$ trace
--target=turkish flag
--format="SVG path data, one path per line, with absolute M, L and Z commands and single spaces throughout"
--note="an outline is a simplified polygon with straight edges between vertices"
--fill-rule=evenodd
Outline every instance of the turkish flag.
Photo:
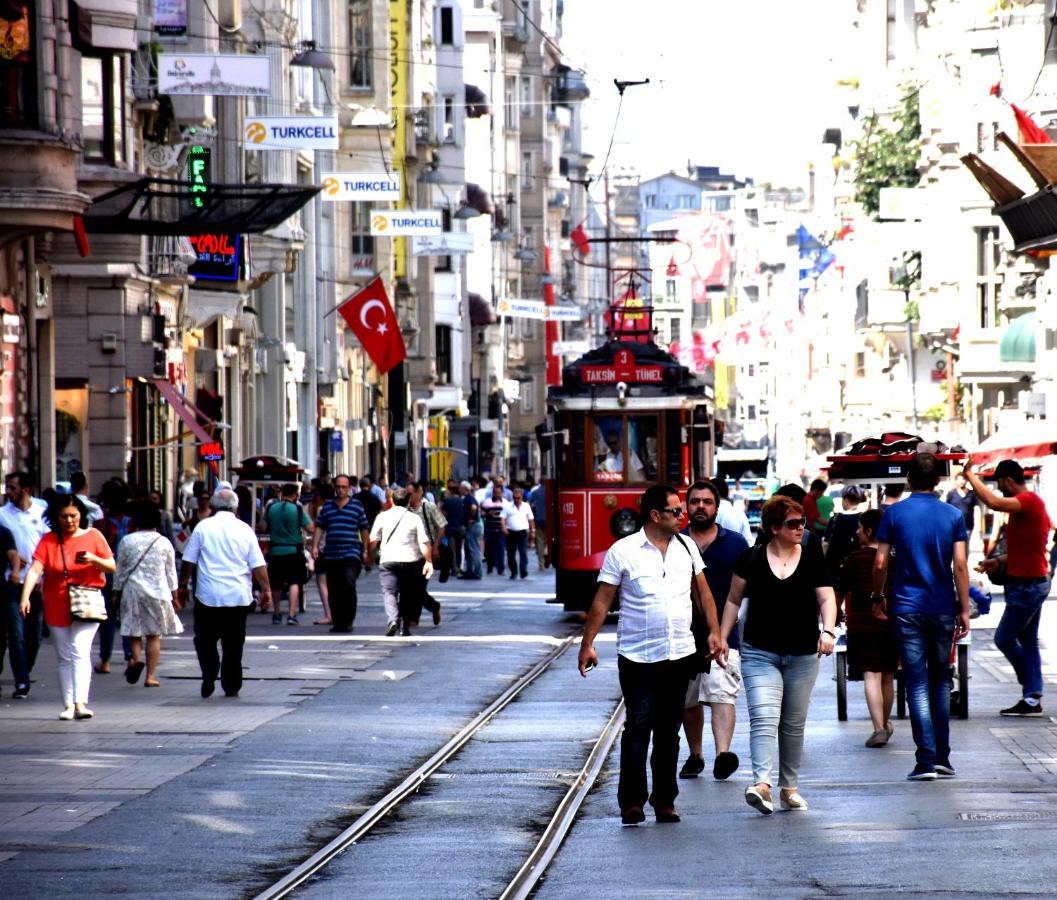
M 1047 133 L 1035 123 L 1031 116 L 1014 104 L 1010 104 L 1015 116 L 1019 130 L 1020 142 L 1024 144 L 1049 144 L 1053 142 Z
M 406 351 L 400 328 L 380 276 L 376 276 L 364 287 L 341 304 L 337 309 L 381 373 L 387 373 L 406 358 Z

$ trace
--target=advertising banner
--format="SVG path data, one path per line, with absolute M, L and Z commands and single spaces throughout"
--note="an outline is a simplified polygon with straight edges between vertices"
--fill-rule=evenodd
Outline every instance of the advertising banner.
M 390 174 L 380 173 L 323 173 L 322 178 L 323 191 L 320 196 L 323 201 L 329 202 L 375 200 L 384 201 L 398 201 L 401 196 L 401 175 L 395 172 Z
M 582 308 L 574 306 L 547 306 L 546 311 L 545 318 L 555 322 L 562 321 L 582 321 Z
M 187 54 L 159 53 L 158 58 L 158 93 L 169 95 L 259 96 L 270 96 L 270 63 L 268 57 L 245 54 Z
M 443 233 L 443 219 L 440 210 L 370 210 L 370 235 L 381 237 L 402 237 L 439 235 Z
M 525 300 L 516 298 L 499 298 L 497 306 L 497 313 L 501 316 L 506 316 L 544 320 L 546 307 L 542 301 Z
M 474 238 L 472 234 L 463 232 L 445 232 L 440 235 L 431 237 L 415 237 L 412 242 L 412 252 L 414 257 L 433 256 L 462 256 L 473 252 Z
M 589 341 L 583 340 L 568 340 L 566 341 L 555 341 L 553 345 L 553 352 L 558 356 L 574 355 L 578 356 L 587 353 L 590 349 Z
M 167 40 L 185 41 L 187 30 L 187 5 L 186 0 L 154 0 L 154 27 L 157 34 Z
M 244 137 L 246 149 L 265 150 L 336 150 L 339 146 L 337 117 L 318 116 L 266 117 L 246 117 L 244 125 Z

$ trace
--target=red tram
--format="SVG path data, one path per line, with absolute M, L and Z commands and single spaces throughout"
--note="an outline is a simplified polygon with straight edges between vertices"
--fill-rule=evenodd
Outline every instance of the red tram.
M 552 503 L 551 556 L 556 569 L 556 601 L 572 612 L 587 610 L 593 598 L 596 579 L 606 551 L 616 539 L 629 535 L 641 527 L 638 498 L 649 485 L 667 482 L 683 491 L 696 479 L 714 473 L 714 390 L 652 341 L 652 327 L 630 336 L 625 332 L 562 368 L 562 386 L 550 388 L 548 396 L 549 445 L 548 460 Z M 649 306 L 635 311 L 648 320 L 652 318 Z

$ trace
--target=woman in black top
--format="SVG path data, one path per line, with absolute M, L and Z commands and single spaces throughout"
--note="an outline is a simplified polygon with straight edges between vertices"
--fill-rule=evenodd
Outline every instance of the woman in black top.
M 799 793 L 797 784 L 809 701 L 821 656 L 833 653 L 836 608 L 833 589 L 824 559 L 817 549 L 801 542 L 806 522 L 801 505 L 786 496 L 773 496 L 761 510 L 761 530 L 767 537 L 767 542 L 746 550 L 736 565 L 720 628 L 724 641 L 735 626 L 743 597 L 751 597 L 742 641 L 741 668 L 750 716 L 750 748 L 755 783 L 746 790 L 746 801 L 763 814 L 773 812 L 771 792 L 775 739 L 778 743 L 780 802 L 785 810 L 807 810 L 807 804 Z

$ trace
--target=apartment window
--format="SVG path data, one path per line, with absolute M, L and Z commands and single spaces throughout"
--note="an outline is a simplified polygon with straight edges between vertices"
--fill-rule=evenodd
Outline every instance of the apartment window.
M 537 320 L 527 318 L 522 320 L 522 335 L 523 339 L 531 341 L 537 340 L 539 336 L 537 325 Z
M 682 210 L 697 209 L 697 199 L 693 195 L 683 194 L 677 196 L 675 208 Z
M 536 409 L 536 376 L 530 376 L 521 384 L 520 401 L 521 410 L 526 413 L 534 413 Z
M 453 383 L 452 358 L 452 327 L 444 325 L 435 325 L 435 349 L 436 355 L 435 362 L 438 384 L 444 385 Z
M 645 207 L 648 209 L 655 209 L 657 206 L 657 195 L 652 193 L 645 196 Z
M 530 28 L 530 23 L 533 22 L 533 4 L 534 0 L 520 0 L 517 15 L 517 26 L 526 31 Z
M 676 281 L 673 277 L 666 279 L 666 287 L 665 296 L 668 301 L 676 301 Z
M 349 84 L 352 89 L 359 90 L 370 89 L 372 85 L 370 52 L 371 42 L 370 0 L 349 0 L 349 23 L 348 32 Z
M 81 68 L 82 134 L 85 157 L 90 161 L 117 164 L 125 159 L 124 145 L 123 58 L 113 53 L 99 56 L 82 56 Z
M 522 76 L 520 82 L 520 112 L 522 117 L 532 117 L 534 108 L 533 104 L 534 94 L 534 80 L 529 76 Z
M 444 143 L 456 143 L 456 108 L 455 97 L 449 95 L 442 98 L 442 113 L 443 119 L 441 133 L 441 138 Z
M 475 9 L 481 9 L 485 8 L 485 0 L 475 0 L 473 5 Z
M 0 128 L 31 128 L 37 125 L 37 112 L 35 74 L 36 69 L 34 55 L 35 44 L 32 26 L 35 20 L 31 3 L 9 4 L 13 13 L 21 12 L 21 18 L 15 21 L 3 20 L 2 49 L 0 53 Z
M 747 419 L 751 421 L 755 421 L 757 416 L 756 411 L 756 404 L 748 404 L 747 409 Z
M 524 151 L 522 154 L 521 177 L 522 183 L 522 190 L 530 192 L 534 190 L 534 178 L 535 174 L 534 155 L 533 151 Z
M 681 320 L 677 318 L 670 319 L 669 342 L 672 343 L 681 341 Z
M 455 44 L 455 32 L 454 9 L 449 6 L 444 6 L 439 8 L 440 24 L 440 44 L 444 46 L 451 46 Z
M 755 377 L 755 365 L 750 363 L 747 367 L 747 377 L 751 378 Z
M 374 254 L 373 237 L 370 233 L 370 205 L 361 203 L 351 203 L 346 205 L 351 214 L 351 248 L 353 256 L 366 256 Z
M 998 303 L 1000 280 L 998 273 L 1000 260 L 1001 246 L 997 227 L 984 227 L 975 229 L 977 246 L 977 273 L 976 278 L 978 313 L 979 324 L 981 328 L 993 328 L 998 326 Z
M 866 373 L 866 356 L 865 352 L 856 352 L 854 359 L 854 373 L 856 378 L 864 378 Z
M 517 78 L 514 76 L 506 76 L 504 83 L 504 88 L 505 122 L 507 130 L 518 131 L 517 86 Z
M 452 255 L 438 256 L 433 270 L 437 272 L 453 272 Z M 452 213 L 450 207 L 446 207 L 441 210 L 442 220 L 442 230 L 446 233 L 451 232 L 452 228 Z

